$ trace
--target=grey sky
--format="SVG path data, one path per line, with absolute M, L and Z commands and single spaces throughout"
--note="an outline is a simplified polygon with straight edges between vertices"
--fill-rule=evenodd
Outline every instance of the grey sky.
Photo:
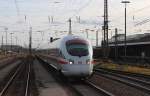
M 86 33 L 81 33 L 81 30 L 85 30 L 87 28 L 92 30 L 96 30 L 101 29 L 102 23 L 103 25 L 103 0 L 0 0 L 0 5 L 1 3 L 0 10 L 0 32 L 1 30 L 0 36 L 4 36 L 5 38 L 4 28 L 8 26 L 8 32 L 14 32 L 13 37 L 17 37 L 18 38 L 18 42 L 17 43 L 27 47 L 28 43 L 28 35 L 29 27 L 32 26 L 33 28 L 33 41 L 34 45 L 32 45 L 36 48 L 37 47 L 41 48 L 43 46 L 47 46 L 48 42 L 49 36 L 59 37 L 67 33 L 63 32 L 68 30 L 68 27 L 67 20 L 71 17 L 73 21 L 73 30 L 74 34 L 79 34 L 85 37 L 86 37 Z M 127 7 L 128 23 L 128 34 L 143 33 L 147 32 L 149 29 L 149 23 L 146 22 L 150 19 L 149 11 L 150 13 L 150 4 L 149 0 L 130 0 L 131 2 Z M 124 5 L 120 3 L 123 0 L 108 0 L 109 2 L 109 17 L 110 23 L 109 23 L 111 31 L 110 30 L 110 35 L 114 35 L 112 34 L 111 33 L 115 27 L 116 29 L 116 27 L 120 29 L 120 33 L 123 33 L 124 23 Z M 89 32 L 89 36 L 90 40 L 94 43 L 92 44 L 95 45 L 95 32 Z M 52 24 L 49 23 L 48 16 L 53 16 L 54 20 L 54 23 Z M 77 23 L 76 16 L 80 16 L 81 18 L 81 24 Z M 99 32 L 99 37 L 101 40 L 101 30 Z M 145 19 L 146 23 L 142 24 L 143 23 Z M 15 44 L 15 39 L 13 41 Z M 11 36 L 8 33 L 9 37 Z M 25 21 L 25 17 L 26 15 L 26 19 Z M 9 42 L 10 44 L 10 40 L 8 40 Z

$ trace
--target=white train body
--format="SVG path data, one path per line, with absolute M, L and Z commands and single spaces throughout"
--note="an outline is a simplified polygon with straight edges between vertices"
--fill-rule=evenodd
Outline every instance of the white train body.
M 52 46 L 56 46 L 55 48 L 51 48 L 54 50 L 50 52 L 50 54 L 51 56 L 57 58 L 56 62 L 52 64 L 59 70 L 66 76 L 74 76 L 85 77 L 91 75 L 93 71 L 93 66 L 92 62 L 93 52 L 91 43 L 89 41 L 78 36 L 70 35 L 67 36 L 59 40 L 57 40 L 54 42 L 53 42 Z

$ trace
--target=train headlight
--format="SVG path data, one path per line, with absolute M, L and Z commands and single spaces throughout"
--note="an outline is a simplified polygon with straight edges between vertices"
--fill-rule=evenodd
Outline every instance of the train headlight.
M 73 64 L 74 62 L 71 60 L 69 60 L 69 64 Z
M 69 64 L 73 64 L 74 63 L 70 61 Z

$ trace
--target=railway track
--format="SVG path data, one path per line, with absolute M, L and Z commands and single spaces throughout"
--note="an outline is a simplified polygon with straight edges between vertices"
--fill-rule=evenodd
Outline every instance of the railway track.
M 71 84 L 69 85 L 75 88 L 75 90 L 76 90 L 82 94 L 82 96 L 93 96 L 91 95 L 96 96 L 115 96 L 115 95 L 104 89 L 100 87 L 88 80 L 80 81 L 83 83 L 79 84 L 81 83 L 77 84 L 79 83 L 75 84 Z
M 23 96 L 29 96 L 29 88 L 30 84 L 29 86 L 30 78 L 31 66 L 31 64 L 29 62 L 28 68 L 27 77 L 25 89 L 25 95 Z
M 21 60 L 17 60 L 19 61 L 14 62 L 10 64 L 9 64 L 3 68 L 1 69 L 0 70 L 0 92 L 4 86 L 10 78 L 12 75 L 12 73 L 13 75 L 16 70 L 18 66 L 19 68 L 19 66 L 22 61 Z
M 0 69 L 1 71 L 4 67 L 5 68 L 11 64 L 17 61 L 19 59 L 17 58 L 10 58 L 12 59 L 8 59 L 0 62 Z
M 30 77 L 31 67 L 31 63 L 30 63 L 26 60 L 24 60 L 24 61 L 20 63 L 18 67 L 17 66 L 15 70 L 11 75 L 10 77 L 9 75 L 9 79 L 8 81 L 3 87 L 3 88 L 0 93 L 0 96 L 27 96 L 31 95 L 30 89 L 29 91 L 31 85 L 30 82 L 31 82 Z
M 60 84 L 63 86 L 66 86 L 68 90 L 72 92 L 75 96 L 116 96 L 107 91 L 95 85 L 91 82 L 87 80 L 76 82 L 76 80 L 72 82 L 73 81 L 71 81 L 66 77 L 61 74 L 62 73 L 58 74 L 60 73 L 54 68 L 57 68 L 52 65 L 47 63 L 40 59 L 39 59 L 44 68 L 49 71 L 50 75 L 51 73 L 52 75 L 55 79 Z M 57 76 L 56 74 L 57 72 Z
M 94 88 L 100 92 L 105 96 L 115 96 L 115 95 L 106 90 L 99 87 L 93 83 L 87 80 L 86 79 L 85 83 Z
M 19 71 L 22 69 L 20 68 L 24 65 L 21 66 L 21 64 L 10 78 L 8 82 L 6 84 L 0 93 L 0 96 L 5 96 L 6 93 L 9 87 L 17 75 L 18 73 L 19 75 Z
M 150 79 L 150 75 L 146 75 L 134 73 L 122 71 L 109 69 L 103 68 L 98 68 L 99 69 L 111 72 L 119 73 L 125 75 L 131 76 L 136 78 L 145 79 L 145 80 L 148 79 L 147 81 L 149 81 Z M 97 70 L 97 68 L 96 68 L 93 70 Z
M 127 75 L 123 74 L 123 72 L 118 73 L 120 72 L 111 71 L 103 69 L 95 69 L 95 73 L 101 76 L 114 80 L 122 83 L 127 85 L 138 89 L 143 91 L 144 92 L 148 93 L 149 95 L 150 93 L 150 82 L 145 80 L 139 79 L 141 78 L 136 78 L 134 73 L 134 77 L 130 75 Z

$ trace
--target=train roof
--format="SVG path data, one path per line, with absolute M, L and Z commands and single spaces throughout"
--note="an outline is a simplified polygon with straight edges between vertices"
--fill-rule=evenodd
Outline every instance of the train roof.
M 68 40 L 80 38 L 81 39 L 86 40 L 88 39 L 83 38 L 83 37 L 71 34 L 68 35 L 62 38 L 64 40 Z
M 69 40 L 76 39 L 84 40 L 88 42 L 90 41 L 85 38 L 80 36 L 79 36 L 71 34 L 69 34 L 59 39 L 54 41 L 54 42 L 43 44 L 42 49 L 46 49 L 59 48 L 60 43 L 65 42 Z

